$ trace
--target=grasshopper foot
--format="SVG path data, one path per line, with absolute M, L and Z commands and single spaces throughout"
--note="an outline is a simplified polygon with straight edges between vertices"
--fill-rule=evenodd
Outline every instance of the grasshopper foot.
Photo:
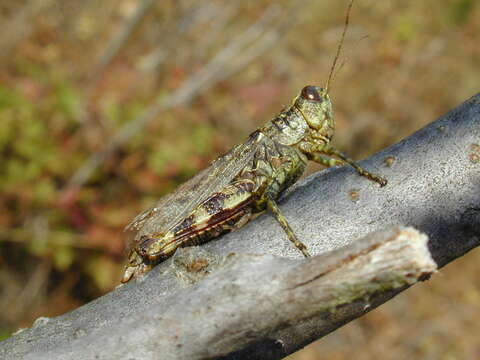
M 131 252 L 130 251 L 129 261 L 125 268 L 124 274 L 121 280 L 122 283 L 125 283 L 129 281 L 134 278 L 140 277 L 151 269 L 152 265 L 145 263 L 141 256 L 133 248 Z

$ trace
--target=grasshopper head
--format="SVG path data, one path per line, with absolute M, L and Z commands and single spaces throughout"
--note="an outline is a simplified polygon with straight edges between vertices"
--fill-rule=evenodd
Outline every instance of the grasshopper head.
M 329 143 L 334 133 L 334 122 L 332 106 L 326 89 L 318 86 L 305 86 L 302 90 L 300 94 L 295 100 L 294 105 L 295 109 L 299 111 L 309 127 L 309 135 L 315 139 L 322 139 Z

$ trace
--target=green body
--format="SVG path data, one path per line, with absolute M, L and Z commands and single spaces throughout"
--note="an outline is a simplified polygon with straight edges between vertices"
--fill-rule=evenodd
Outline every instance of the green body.
M 236 146 L 229 152 L 215 161 L 206 169 L 158 202 L 156 206 L 139 215 L 127 228 L 137 231 L 122 282 L 126 282 L 144 273 L 160 262 L 172 255 L 178 247 L 193 245 L 208 241 L 224 233 L 241 227 L 258 213 L 268 208 L 272 211 L 289 238 L 305 256 L 310 256 L 304 244 L 298 240 L 277 206 L 276 199 L 304 173 L 308 160 L 314 161 L 326 166 L 331 166 L 349 163 L 362 175 L 383 185 L 387 184 L 385 180 L 362 169 L 351 160 L 329 145 L 334 132 L 334 123 L 332 105 L 327 93 L 322 87 L 306 86 L 294 100 L 291 106 L 280 113 L 263 127 L 251 134 L 245 143 Z

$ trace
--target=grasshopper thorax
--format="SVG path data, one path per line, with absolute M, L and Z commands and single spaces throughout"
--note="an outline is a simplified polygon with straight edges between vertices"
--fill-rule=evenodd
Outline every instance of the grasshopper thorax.
M 328 143 L 331 139 L 334 132 L 334 123 L 332 105 L 326 90 L 321 87 L 315 86 L 305 86 L 290 106 L 284 110 L 262 128 L 261 132 L 268 136 L 272 139 L 284 145 L 295 145 L 302 142 L 315 143 L 319 142 Z

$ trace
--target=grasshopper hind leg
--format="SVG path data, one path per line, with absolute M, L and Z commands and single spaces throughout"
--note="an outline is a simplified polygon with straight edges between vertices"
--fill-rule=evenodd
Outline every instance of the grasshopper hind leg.
M 293 243 L 296 248 L 300 250 L 305 257 L 310 257 L 310 255 L 305 244 L 304 244 L 297 238 L 289 224 L 284 216 L 281 212 L 278 206 L 275 201 L 271 199 L 267 199 L 267 205 L 274 215 L 276 219 L 279 223 L 287 235 L 289 240 Z
M 135 249 L 132 249 L 130 253 L 128 263 L 125 268 L 123 277 L 120 282 L 125 283 L 144 274 L 150 270 L 154 266 L 146 263 L 143 258 L 139 256 Z

